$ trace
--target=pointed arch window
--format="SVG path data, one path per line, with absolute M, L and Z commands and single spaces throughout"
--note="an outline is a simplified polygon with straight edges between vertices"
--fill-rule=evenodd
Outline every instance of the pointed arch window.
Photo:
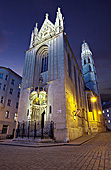
M 88 56 L 88 63 L 90 63 L 90 58 Z
M 48 70 L 48 53 L 45 53 L 42 58 L 42 65 L 41 72 L 49 71 Z
M 89 71 L 92 71 L 90 64 L 89 66 Z
M 86 63 L 86 59 L 84 59 L 84 66 Z
M 89 96 L 87 97 L 88 105 L 89 112 L 92 112 L 92 107 L 91 102 L 91 98 Z
M 72 80 L 71 68 L 71 59 L 69 53 L 68 56 L 68 70 L 69 76 Z

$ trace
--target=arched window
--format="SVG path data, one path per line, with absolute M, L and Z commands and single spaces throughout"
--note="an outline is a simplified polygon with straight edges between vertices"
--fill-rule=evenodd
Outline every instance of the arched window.
M 90 63 L 90 58 L 88 56 L 88 63 Z
M 86 63 L 86 59 L 84 59 L 84 66 Z
M 89 71 L 92 71 L 90 64 L 89 66 Z
M 87 96 L 88 106 L 89 112 L 93 112 L 92 111 L 91 98 L 89 93 Z
M 49 71 L 48 70 L 48 53 L 45 53 L 42 57 L 42 65 L 41 72 Z
M 68 56 L 68 68 L 69 76 L 72 80 L 71 69 L 71 61 L 69 53 Z

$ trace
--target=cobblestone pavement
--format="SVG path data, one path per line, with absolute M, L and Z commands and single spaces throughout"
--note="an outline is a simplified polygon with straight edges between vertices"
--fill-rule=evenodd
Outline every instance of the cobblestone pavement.
M 52 147 L 36 148 L 24 147 L 16 146 L 0 145 L 0 170 L 104 170 L 111 170 L 111 132 L 106 132 L 108 133 L 101 133 L 96 136 L 96 137 L 80 146 L 60 146 Z

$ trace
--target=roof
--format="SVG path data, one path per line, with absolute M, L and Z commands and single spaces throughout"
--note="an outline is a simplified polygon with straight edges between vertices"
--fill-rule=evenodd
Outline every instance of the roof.
M 6 67 L 0 66 L 0 68 L 8 70 L 10 72 L 16 76 L 20 79 L 21 79 L 23 78 L 11 69 Z

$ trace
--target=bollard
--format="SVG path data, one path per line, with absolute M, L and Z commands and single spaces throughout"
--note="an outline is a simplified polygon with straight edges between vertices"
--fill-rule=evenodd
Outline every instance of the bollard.
M 30 135 L 30 122 L 29 120 L 28 129 L 28 139 Z
M 23 124 L 22 135 L 22 139 L 24 136 L 24 122 L 23 120 Z
M 51 121 L 50 126 L 50 136 L 52 140 L 54 137 L 54 123 L 55 122 Z
M 36 136 L 36 121 L 35 119 L 34 130 L 34 140 Z
M 19 136 L 19 134 L 20 128 L 19 130 L 20 126 L 19 122 L 18 121 L 18 126 L 16 132 L 16 138 L 20 137 Z

